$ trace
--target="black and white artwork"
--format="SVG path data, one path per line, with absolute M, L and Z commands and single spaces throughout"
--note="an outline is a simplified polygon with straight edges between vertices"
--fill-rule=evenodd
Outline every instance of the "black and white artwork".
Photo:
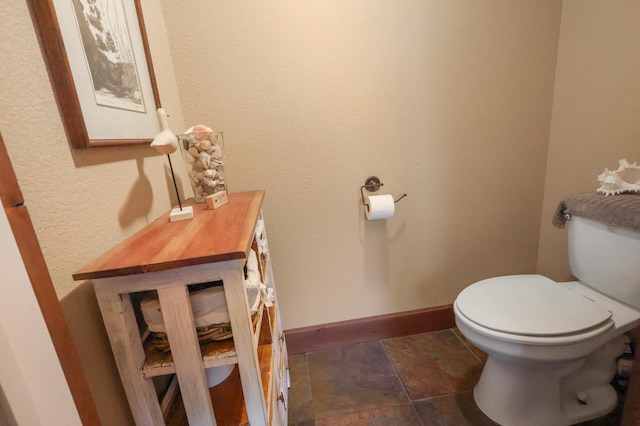
M 98 105 L 145 113 L 145 108 L 141 86 L 124 8 L 121 0 L 72 0 L 77 22 L 86 60 L 90 74 L 96 101 Z

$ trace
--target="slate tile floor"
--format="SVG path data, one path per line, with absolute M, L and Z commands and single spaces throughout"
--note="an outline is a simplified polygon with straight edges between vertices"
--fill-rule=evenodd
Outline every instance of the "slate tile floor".
M 473 400 L 472 390 L 480 375 L 486 355 L 465 340 L 456 328 L 432 332 L 289 356 L 291 383 L 289 394 L 289 426 L 321 426 L 362 425 L 388 426 L 473 425 L 497 425 L 481 412 Z M 584 424 L 590 426 L 610 426 L 619 425 L 620 409 L 604 418 Z

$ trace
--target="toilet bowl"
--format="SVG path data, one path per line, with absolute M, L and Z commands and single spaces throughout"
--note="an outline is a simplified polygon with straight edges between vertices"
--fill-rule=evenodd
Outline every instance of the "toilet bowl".
M 610 383 L 616 371 L 616 358 L 624 351 L 623 334 L 640 324 L 640 220 L 640 195 L 625 194 L 614 197 L 591 193 L 568 196 L 559 205 L 554 216 L 554 224 L 562 229 L 568 222 L 569 269 L 578 281 L 557 283 L 541 275 L 516 275 L 486 279 L 470 285 L 459 294 L 453 306 L 457 326 L 467 339 L 489 355 L 473 393 L 477 405 L 487 416 L 501 425 L 532 426 L 570 425 L 600 417 L 617 406 L 617 395 Z
M 457 327 L 468 340 L 488 354 L 488 358 L 479 381 L 474 390 L 474 397 L 479 407 L 488 417 L 502 425 L 568 425 L 598 417 L 614 409 L 617 404 L 617 395 L 610 382 L 616 370 L 616 359 L 624 350 L 623 333 L 640 324 L 640 312 L 603 295 L 579 282 L 557 283 L 541 275 L 516 275 L 492 278 L 478 282 L 462 291 L 454 303 L 454 310 Z
M 501 425 L 540 426 L 569 425 L 593 419 L 609 412 L 617 406 L 617 395 L 610 383 L 616 371 L 616 360 L 624 350 L 623 334 L 640 324 L 640 220 L 640 195 L 609 197 L 594 193 L 584 193 L 565 197 L 556 210 L 553 223 L 562 229 L 569 220 L 568 244 L 569 266 L 577 281 L 557 283 L 541 275 L 519 275 L 491 278 L 472 284 L 460 293 L 454 303 L 455 322 L 462 334 L 472 343 L 487 353 L 488 357 L 473 395 L 477 405 L 487 416 Z

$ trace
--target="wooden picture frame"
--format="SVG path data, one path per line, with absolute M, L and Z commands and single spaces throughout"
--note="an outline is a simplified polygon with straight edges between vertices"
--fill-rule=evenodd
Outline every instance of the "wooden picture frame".
M 66 133 L 72 147 L 77 149 L 150 143 L 160 129 L 156 111 L 161 106 L 143 19 L 140 0 L 112 0 L 107 3 L 110 13 L 113 5 L 119 5 L 118 11 L 103 22 L 108 7 L 90 6 L 82 0 L 27 0 Z M 113 61 L 113 51 L 127 53 L 131 61 Z M 110 31 L 107 23 L 125 31 Z M 103 29 L 96 36 L 95 28 Z M 110 68 L 105 72 L 105 64 Z

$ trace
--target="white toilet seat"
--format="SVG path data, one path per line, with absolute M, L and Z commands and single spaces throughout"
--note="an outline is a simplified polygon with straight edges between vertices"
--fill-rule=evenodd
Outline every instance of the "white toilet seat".
M 614 322 L 610 321 L 606 322 L 600 326 L 581 333 L 546 337 L 522 335 L 506 333 L 493 330 L 480 326 L 467 318 L 461 312 L 454 303 L 454 312 L 456 316 L 456 321 L 459 321 L 470 329 L 495 341 L 500 341 L 524 345 L 540 347 L 570 345 L 586 341 L 603 334 L 614 327 Z
M 476 283 L 461 291 L 454 304 L 454 309 L 465 325 L 486 336 L 505 341 L 537 345 L 561 345 L 580 341 L 594 337 L 614 327 L 612 313 L 586 297 L 577 294 L 540 275 L 514 275 L 487 279 Z

